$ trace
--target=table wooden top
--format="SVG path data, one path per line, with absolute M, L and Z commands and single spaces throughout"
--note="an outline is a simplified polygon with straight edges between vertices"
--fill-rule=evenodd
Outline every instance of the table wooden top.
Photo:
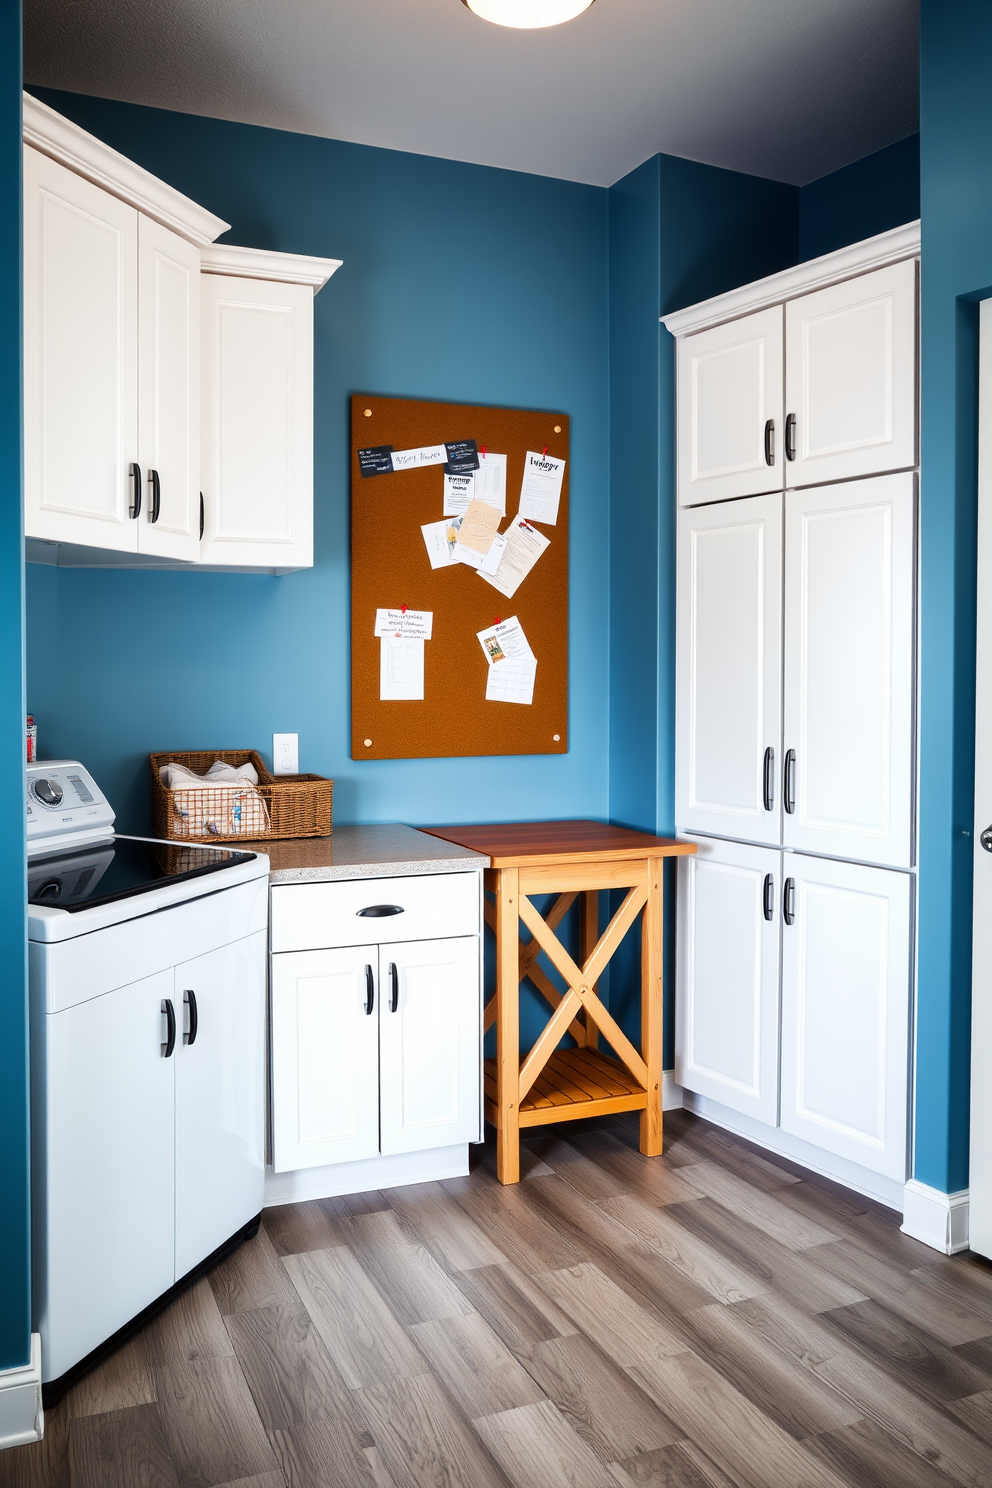
M 424 827 L 420 830 L 489 856 L 493 868 L 562 864 L 573 862 L 619 861 L 694 854 L 696 843 L 679 841 L 590 820 L 481 824 Z

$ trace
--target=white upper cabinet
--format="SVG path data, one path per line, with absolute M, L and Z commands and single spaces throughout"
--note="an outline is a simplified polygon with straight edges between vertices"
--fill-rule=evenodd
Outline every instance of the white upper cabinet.
M 793 487 L 913 467 L 916 462 L 916 341 L 917 265 L 910 259 L 791 300 L 786 306 L 786 485 Z
M 200 384 L 200 274 L 199 249 L 149 217 L 138 216 L 138 458 L 144 480 L 144 494 L 137 524 L 139 552 L 195 561 L 199 550 Z
M 268 281 L 210 273 L 202 279 L 203 399 L 202 485 L 205 518 L 200 560 L 207 564 L 291 569 L 313 565 L 313 288 L 306 284 Z
M 776 850 L 700 838 L 695 856 L 679 859 L 678 926 L 678 962 L 675 1066 L 676 1078 L 683 1087 L 773 1126 L 778 1118 L 779 996 L 779 960 L 782 853 Z
M 776 844 L 780 842 L 782 496 L 775 494 L 680 511 L 678 522 L 676 820 L 680 831 L 698 831 Z
M 783 309 L 778 305 L 681 339 L 678 346 L 678 493 L 681 506 L 780 490 L 783 484 Z
M 784 843 L 793 848 L 863 861 L 906 867 L 912 862 L 915 476 L 907 473 L 790 493 L 786 495 L 785 682 L 783 785 Z
M 26 533 L 34 537 L 137 552 L 139 528 L 130 515 L 136 492 L 129 471 L 138 458 L 137 419 L 137 307 L 138 211 L 58 163 L 30 148 L 24 150 L 24 395 Z
M 781 1095 L 782 1129 L 873 1171 L 902 1182 L 907 1173 L 907 1112 L 910 1014 L 910 874 L 784 854 Z

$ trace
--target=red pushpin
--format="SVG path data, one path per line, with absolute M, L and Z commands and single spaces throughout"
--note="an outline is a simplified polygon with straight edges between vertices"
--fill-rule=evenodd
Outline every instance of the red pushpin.
M 401 613 L 405 614 L 408 608 L 405 604 L 401 606 Z
M 501 622 L 501 618 L 497 616 L 494 621 L 494 625 L 498 625 L 503 622 Z
M 481 458 L 485 458 L 486 454 L 486 446 L 487 445 L 483 444 L 480 449 Z
M 544 446 L 542 454 L 542 459 L 546 458 L 548 446 Z

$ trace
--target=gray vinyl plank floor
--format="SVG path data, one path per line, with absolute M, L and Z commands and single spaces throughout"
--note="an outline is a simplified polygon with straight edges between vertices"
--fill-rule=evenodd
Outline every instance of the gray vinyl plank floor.
M 260 1234 L 178 1299 L 47 1413 L 45 1442 L 0 1454 L 0 1488 L 942 1488 L 992 1488 L 992 1266 L 969 1254 L 947 1259 L 902 1235 L 893 1213 L 682 1112 L 667 1115 L 665 1156 L 646 1160 L 637 1150 L 637 1119 L 624 1116 L 533 1131 L 526 1142 L 521 1185 L 505 1189 L 496 1183 L 492 1147 L 477 1150 L 468 1178 L 268 1210 Z

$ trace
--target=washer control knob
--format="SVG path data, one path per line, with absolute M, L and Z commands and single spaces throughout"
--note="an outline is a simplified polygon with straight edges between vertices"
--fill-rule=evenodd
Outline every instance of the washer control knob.
M 33 793 L 42 804 L 49 806 L 59 806 L 63 799 L 63 792 L 61 786 L 55 781 L 45 777 L 39 777 L 33 783 Z
M 980 844 L 987 852 L 992 852 L 992 826 L 988 826 L 980 835 Z

